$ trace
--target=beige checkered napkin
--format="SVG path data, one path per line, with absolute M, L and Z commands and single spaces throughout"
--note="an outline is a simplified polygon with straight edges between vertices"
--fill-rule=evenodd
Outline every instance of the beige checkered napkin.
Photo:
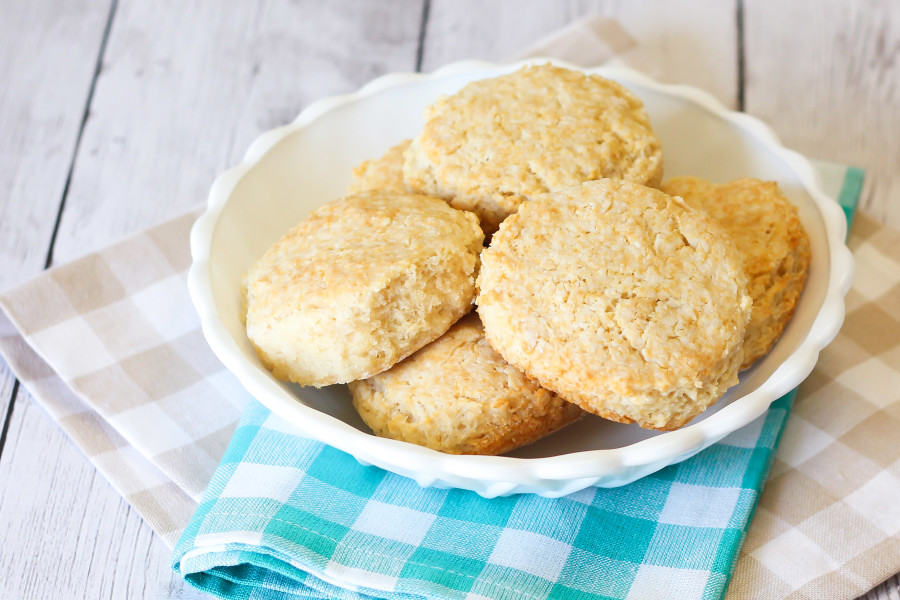
M 857 273 L 849 295 L 846 320 L 837 338 L 821 355 L 816 368 L 800 389 L 728 591 L 727 598 L 853 598 L 900 570 L 900 355 L 900 234 L 861 214 L 856 217 L 849 242 L 857 262 Z
M 228 443 L 248 397 L 235 378 L 223 368 L 206 345 L 186 289 L 186 271 L 190 263 L 188 233 L 197 213 L 191 213 L 112 247 L 52 270 L 0 298 L 0 352 L 23 384 L 105 476 L 171 547 L 187 522 Z

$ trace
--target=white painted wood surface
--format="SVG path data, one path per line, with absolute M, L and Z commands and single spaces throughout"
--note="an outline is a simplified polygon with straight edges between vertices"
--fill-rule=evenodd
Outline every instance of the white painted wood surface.
M 34 1 L 0 7 L 0 78 L 4 90 L 0 96 L 0 249 L 0 289 L 39 272 L 44 266 L 83 115 L 84 103 L 93 79 L 94 68 L 107 13 L 103 5 L 92 6 L 85 2 L 72 2 L 61 8 L 58 2 Z M 5 423 L 14 389 L 14 379 L 4 363 L 0 362 L 0 445 L 4 437 Z M 3 557 L 0 553 L 0 575 L 3 571 Z M 0 508 L 3 502 L 0 486 Z
M 745 14 L 746 110 L 772 125 L 787 146 L 809 155 L 863 167 L 867 172 L 860 208 L 882 221 L 900 228 L 900 2 L 848 2 L 844 0 L 775 3 L 764 0 L 744 0 Z
M 570 22 L 590 14 L 604 14 L 614 16 L 639 44 L 620 61 L 661 81 L 694 85 L 712 93 L 731 108 L 737 107 L 737 41 L 734 3 L 703 0 L 644 0 L 637 2 L 626 0 L 565 0 L 552 2 L 509 0 L 482 2 L 478 0 L 432 0 L 424 40 L 422 68 L 427 72 L 450 62 L 466 59 L 507 60 L 516 57 L 520 51 Z
M 616 16 L 641 44 L 621 60 L 660 79 L 696 85 L 770 122 L 788 145 L 818 157 L 857 164 L 868 170 L 864 207 L 875 216 L 900 228 L 900 3 L 851 4 L 840 0 L 769 3 L 764 0 L 594 1 L 362 0 L 318 1 L 259 0 L 229 3 L 212 0 L 118 1 L 0 0 L 0 78 L 6 87 L 0 98 L 0 289 L 42 270 L 52 243 L 54 263 L 66 261 L 202 203 L 213 176 L 237 160 L 258 132 L 288 121 L 313 99 L 353 89 L 383 72 L 433 69 L 460 58 L 504 59 L 570 21 L 595 11 Z M 8 431 L 0 455 L 0 598 L 201 598 L 170 572 L 168 551 L 50 421 L 0 365 L 0 420 Z M 900 600 L 898 578 L 869 593 L 868 600 Z M 111 14 L 111 28 L 101 57 L 105 25 Z M 12 398 L 14 411 L 7 421 L 5 408 Z

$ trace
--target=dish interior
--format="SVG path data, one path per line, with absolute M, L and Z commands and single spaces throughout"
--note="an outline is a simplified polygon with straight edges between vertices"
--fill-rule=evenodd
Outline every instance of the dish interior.
M 351 170 L 363 160 L 379 156 L 389 147 L 416 134 L 422 125 L 422 109 L 442 94 L 452 93 L 469 81 L 495 75 L 496 71 L 471 71 L 439 78 L 408 81 L 338 105 L 302 127 L 298 127 L 274 145 L 236 184 L 215 228 L 210 253 L 211 283 L 218 313 L 246 359 L 268 378 L 272 376 L 262 367 L 245 334 L 241 318 L 241 279 L 253 263 L 270 245 L 318 205 L 343 196 L 351 178 Z M 692 422 L 703 420 L 759 387 L 807 336 L 823 302 L 828 282 L 829 257 L 824 225 L 816 205 L 792 167 L 751 132 L 689 100 L 612 75 L 644 101 L 653 125 L 663 144 L 666 178 L 681 175 L 697 175 L 719 183 L 746 176 L 777 181 L 788 198 L 797 206 L 811 240 L 812 260 L 807 285 L 793 318 L 776 347 L 754 367 L 741 373 L 740 381 L 720 401 Z M 509 454 L 518 457 L 546 457 L 594 449 L 619 448 L 661 434 L 591 416 L 539 442 Z M 316 389 L 278 382 L 281 387 L 299 402 L 334 417 L 363 432 L 370 433 L 352 407 L 346 385 Z

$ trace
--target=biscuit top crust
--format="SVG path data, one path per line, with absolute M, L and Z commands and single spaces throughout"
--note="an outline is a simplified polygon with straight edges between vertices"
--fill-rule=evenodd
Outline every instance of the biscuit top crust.
M 390 369 L 365 380 L 350 383 L 355 405 L 366 422 L 379 435 L 407 441 L 449 453 L 500 454 L 534 441 L 583 415 L 581 409 L 544 389 L 502 359 L 485 340 L 481 324 L 476 314 L 471 313 L 454 325 L 441 337 Z
M 784 258 L 794 253 L 798 247 L 804 246 L 808 261 L 809 247 L 808 237 L 799 219 L 797 208 L 786 199 L 775 182 L 746 178 L 719 185 L 696 177 L 676 177 L 666 182 L 663 190 L 668 194 L 681 197 L 686 204 L 704 211 L 727 230 L 742 256 L 751 289 L 759 275 L 771 276 L 776 273 Z
M 697 177 L 684 176 L 671 179 L 664 184 L 663 189 L 666 193 L 680 197 L 690 206 L 703 210 L 728 232 L 729 237 L 734 241 L 743 260 L 748 282 L 748 291 L 753 301 L 753 311 L 744 342 L 745 356 L 742 368 L 746 368 L 771 348 L 792 315 L 806 280 L 811 256 L 809 238 L 799 218 L 797 208 L 783 195 L 776 182 L 745 178 L 718 185 Z
M 625 179 L 652 186 L 658 185 L 662 175 L 662 151 L 641 101 L 620 84 L 601 77 L 550 65 L 525 67 L 511 74 L 470 83 L 454 95 L 441 99 L 425 110 L 426 124 L 407 154 L 405 174 L 413 187 L 435 195 L 444 196 L 492 193 L 527 197 L 604 177 Z
M 412 140 L 405 140 L 390 148 L 385 154 L 378 158 L 365 161 L 353 170 L 354 181 L 348 189 L 349 194 L 357 193 L 368 190 L 390 190 L 402 192 L 411 192 L 404 183 L 403 174 L 404 153 L 410 144 Z
M 300 310 L 332 310 L 335 305 L 351 304 L 370 290 L 390 289 L 393 281 L 404 279 L 428 256 L 438 261 L 444 256 L 466 253 L 474 261 L 481 249 L 483 236 L 475 216 L 452 208 L 443 201 L 425 196 L 377 190 L 371 190 L 328 203 L 316 210 L 271 247 L 248 273 L 248 294 L 251 311 L 259 311 L 255 318 L 282 319 Z
M 692 393 L 710 385 L 717 394 L 735 382 L 741 339 L 751 310 L 741 260 L 722 230 L 704 214 L 657 190 L 627 182 L 606 179 L 586 183 L 524 203 L 518 212 L 504 222 L 483 254 L 477 302 L 488 340 L 508 361 L 570 400 L 572 390 L 585 390 L 588 395 L 638 397 L 645 403 L 650 396 Z

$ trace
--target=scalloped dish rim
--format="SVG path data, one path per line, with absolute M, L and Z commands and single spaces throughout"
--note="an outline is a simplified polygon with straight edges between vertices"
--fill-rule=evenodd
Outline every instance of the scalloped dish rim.
M 593 485 L 610 487 L 624 484 L 693 455 L 762 415 L 771 403 L 801 383 L 813 369 L 820 351 L 836 336 L 844 317 L 844 298 L 852 281 L 853 259 L 845 243 L 847 224 L 840 206 L 821 190 L 818 175 L 806 157 L 783 147 L 772 129 L 756 118 L 729 110 L 710 94 L 692 87 L 659 83 L 642 74 L 622 67 L 581 68 L 559 60 L 540 58 L 505 64 L 476 61 L 456 62 L 429 74 L 405 73 L 384 75 L 354 93 L 325 98 L 311 104 L 290 124 L 262 133 L 251 145 L 240 164 L 219 175 L 211 187 L 207 207 L 192 228 L 190 240 L 192 263 L 188 276 L 189 293 L 201 320 L 203 334 L 215 354 L 254 397 L 297 427 L 300 432 L 351 454 L 364 464 L 373 464 L 416 480 L 420 485 L 469 489 L 486 497 L 528 492 L 550 497 L 565 495 Z M 540 458 L 521 458 L 502 456 L 448 455 L 426 448 L 364 433 L 338 419 L 303 404 L 247 360 L 219 316 L 210 273 L 212 239 L 217 223 L 236 185 L 276 143 L 335 108 L 398 85 L 476 71 L 504 72 L 538 61 L 628 81 L 691 102 L 753 135 L 793 170 L 821 216 L 829 253 L 829 270 L 824 300 L 805 338 L 763 384 L 702 421 L 618 448 L 583 451 Z

